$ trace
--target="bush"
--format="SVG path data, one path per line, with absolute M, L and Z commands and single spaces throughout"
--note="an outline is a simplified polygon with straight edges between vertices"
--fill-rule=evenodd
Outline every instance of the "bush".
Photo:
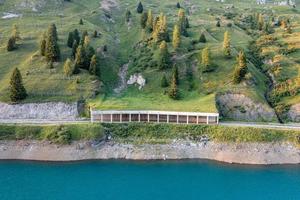
M 45 139 L 46 139 L 57 144 L 70 144 L 71 142 L 72 136 L 70 132 L 67 127 L 61 126 L 57 126 L 59 127 L 49 127 L 45 134 Z

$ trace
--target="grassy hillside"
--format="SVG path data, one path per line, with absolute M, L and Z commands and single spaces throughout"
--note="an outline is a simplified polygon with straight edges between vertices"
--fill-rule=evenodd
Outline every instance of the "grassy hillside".
M 254 13 L 263 13 L 266 18 L 271 15 L 275 18 L 284 16 L 290 19 L 294 32 L 285 37 L 279 27 L 271 35 L 276 36 L 279 43 L 284 44 L 291 42 L 295 43 L 294 52 L 283 56 L 284 63 L 280 74 L 274 78 L 279 82 L 294 79 L 298 76 L 300 50 L 298 42 L 300 29 L 299 20 L 300 13 L 299 8 L 293 8 L 289 6 L 257 5 L 255 0 L 245 0 L 241 1 L 231 0 L 225 3 L 203 0 L 191 0 L 179 1 L 189 20 L 188 37 L 182 36 L 182 43 L 180 49 L 175 51 L 172 46 L 172 42 L 168 43 L 171 60 L 170 67 L 165 70 L 158 70 L 157 63 L 158 45 L 148 45 L 141 47 L 138 43 L 151 36 L 140 27 L 141 14 L 136 13 L 137 2 L 132 0 L 73 0 L 69 2 L 60 0 L 35 0 L 26 5 L 24 0 L 10 0 L 3 3 L 0 7 L 0 13 L 9 12 L 23 15 L 22 17 L 9 19 L 0 19 L 0 101 L 9 102 L 9 78 L 14 67 L 18 67 L 23 75 L 24 83 L 29 95 L 25 102 L 62 101 L 75 101 L 81 99 L 86 99 L 92 107 L 100 109 L 145 109 L 216 112 L 215 97 L 217 93 L 226 91 L 241 93 L 260 103 L 267 105 L 266 94 L 270 93 L 267 69 L 248 61 L 248 73 L 242 83 L 233 85 L 232 78 L 238 51 L 243 50 L 248 52 L 248 42 L 264 37 L 260 33 L 247 29 L 243 29 L 237 22 Z M 77 28 L 81 33 L 86 30 L 91 34 L 96 30 L 102 35 L 91 39 L 91 44 L 95 49 L 100 60 L 99 64 L 100 72 L 96 77 L 89 75 L 88 71 L 84 70 L 70 78 L 63 76 L 63 63 L 71 54 L 71 49 L 66 46 L 68 33 Z M 54 64 L 54 68 L 50 70 L 44 58 L 39 55 L 39 38 L 51 23 L 55 23 L 58 29 L 59 43 L 62 55 L 61 61 Z M 177 14 L 176 2 L 169 0 L 162 1 L 154 0 L 143 0 L 144 13 L 151 9 L 155 17 L 164 12 L 167 18 L 168 31 L 172 41 L 173 28 L 178 19 Z M 113 91 L 119 84 L 118 72 L 120 68 L 128 62 L 128 73 L 124 74 L 127 79 L 134 73 L 141 73 L 146 80 L 146 85 L 141 91 L 135 86 L 129 86 L 120 92 Z M 174 63 L 178 66 L 180 99 L 172 100 L 167 94 L 169 89 L 159 86 L 164 72 L 170 81 Z M 214 68 L 213 72 L 203 73 L 199 64 L 201 52 L 205 47 L 209 47 Z M 11 52 L 6 52 L 6 42 L 10 36 L 13 23 L 18 25 L 22 40 L 17 41 L 18 49 Z M 223 37 L 225 30 L 229 32 L 231 40 L 232 54 L 231 58 L 224 58 L 222 47 Z M 300 102 L 298 91 L 294 96 L 282 96 L 279 101 L 289 105 Z M 276 54 L 278 43 L 264 47 L 263 52 L 268 54 Z M 200 35 L 203 31 L 208 42 L 204 43 L 198 43 Z M 125 21 L 125 11 L 130 9 L 131 15 L 129 22 Z M 186 75 L 189 70 L 193 72 L 193 77 L 191 81 Z M 217 19 L 221 21 L 221 27 L 216 26 Z M 84 24 L 78 25 L 82 17 Z M 105 44 L 108 51 L 102 51 Z

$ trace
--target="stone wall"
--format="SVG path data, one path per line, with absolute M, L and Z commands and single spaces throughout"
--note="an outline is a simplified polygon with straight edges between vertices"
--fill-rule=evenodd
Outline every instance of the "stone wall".
M 224 93 L 226 94 L 221 94 L 217 95 L 216 100 L 217 107 L 221 116 L 227 119 L 235 120 L 240 121 L 265 121 L 269 122 L 273 121 L 277 121 L 277 118 L 275 112 L 271 107 L 266 104 L 263 104 L 259 102 L 256 102 L 251 99 L 243 94 L 229 93 Z
M 36 103 L 22 104 L 18 104 L 12 105 L 4 103 L 0 103 L 0 119 L 31 119 L 56 120 L 73 120 L 77 118 L 79 114 L 78 109 L 78 104 L 76 103 L 69 104 L 60 102 L 56 103 L 51 102 L 49 103 Z

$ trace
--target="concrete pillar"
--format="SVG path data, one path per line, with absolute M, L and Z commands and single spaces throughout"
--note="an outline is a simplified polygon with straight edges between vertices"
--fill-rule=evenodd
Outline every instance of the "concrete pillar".
M 209 116 L 207 116 L 207 124 L 209 124 Z
M 148 124 L 150 122 L 150 118 L 149 114 L 147 114 L 147 118 Z
M 100 117 L 100 121 L 103 122 L 103 114 L 101 114 Z
M 111 119 L 111 124 L 113 121 L 113 115 L 111 113 L 110 117 Z
M 199 116 L 197 116 L 197 124 L 199 124 Z
M 177 124 L 179 124 L 179 115 L 177 115 Z
M 131 122 L 131 114 L 129 114 L 129 122 Z
M 140 123 L 140 116 L 142 115 L 138 114 L 138 120 Z
M 160 119 L 159 118 L 159 114 L 157 114 L 157 123 L 161 122 L 159 121 Z
M 123 118 L 123 114 L 120 114 L 120 121 L 122 124 Z
M 217 116 L 217 124 L 219 124 L 219 116 Z
M 189 116 L 187 114 L 187 124 L 189 124 Z
M 167 115 L 167 123 L 169 123 L 169 115 Z

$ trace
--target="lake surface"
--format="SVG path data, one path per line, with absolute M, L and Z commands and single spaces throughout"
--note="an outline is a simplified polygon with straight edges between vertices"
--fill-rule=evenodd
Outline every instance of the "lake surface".
M 247 166 L 222 164 L 214 162 L 198 161 L 178 161 L 150 162 L 110 161 L 95 161 L 72 163 L 50 163 L 7 161 L 0 161 L 0 200 L 69 200 L 73 199 L 84 200 L 96 199 L 103 200 L 164 200 L 168 199 L 172 200 L 209 199 L 236 199 L 240 200 L 255 199 L 264 199 L 269 200 L 280 199 L 289 200 L 291 199 L 300 200 L 300 165 L 290 166 L 271 166 L 267 167 L 259 166 Z

